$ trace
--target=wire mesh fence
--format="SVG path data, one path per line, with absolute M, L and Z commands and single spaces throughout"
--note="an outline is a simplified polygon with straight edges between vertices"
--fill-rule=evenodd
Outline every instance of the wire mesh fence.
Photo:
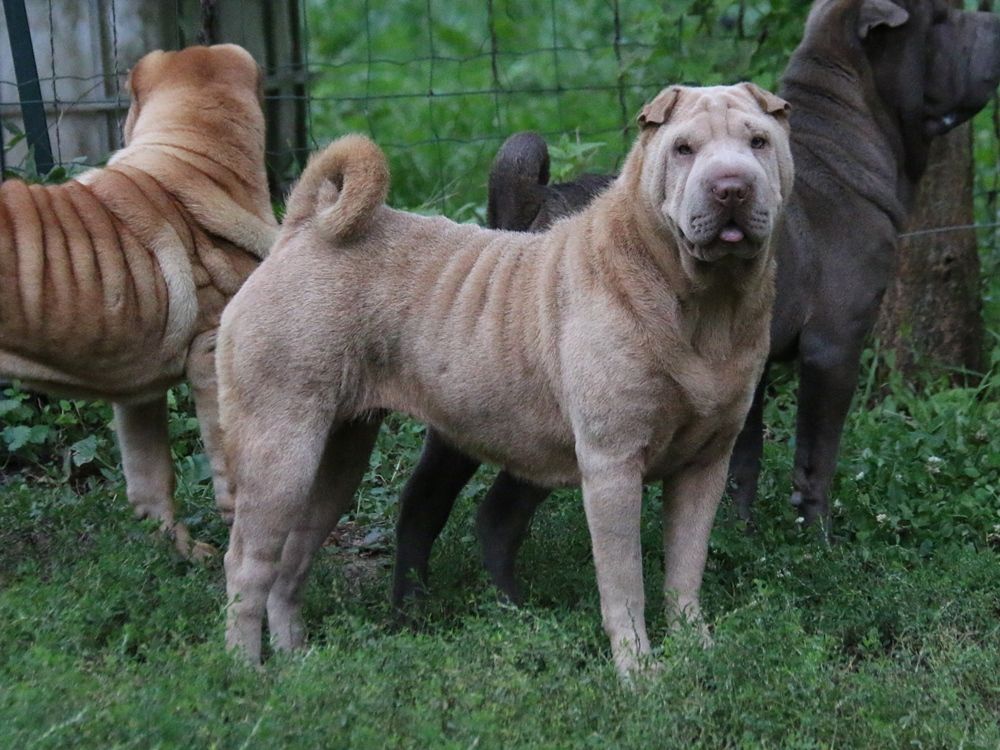
M 784 61 L 785 28 L 800 27 L 808 6 L 776 11 L 769 2 L 718 3 L 665 3 L 640 0 L 567 3 L 554 1 L 490 0 L 461 4 L 432 0 L 403 0 L 393 3 L 366 0 L 349 4 L 309 3 L 309 68 L 312 75 L 312 134 L 318 142 L 349 130 L 367 131 L 389 152 L 394 171 L 394 198 L 399 205 L 430 207 L 461 219 L 473 218 L 484 203 L 486 174 L 497 147 L 512 132 L 529 128 L 555 140 L 557 178 L 585 164 L 592 170 L 614 170 L 634 134 L 633 119 L 641 104 L 669 82 L 731 82 L 752 76 L 771 86 Z
M 555 180 L 585 168 L 595 171 L 615 170 L 634 133 L 633 116 L 644 101 L 669 82 L 727 83 L 748 78 L 773 87 L 801 33 L 809 3 L 765 0 L 599 0 L 569 3 L 552 0 L 478 0 L 464 4 L 439 0 L 133 0 L 4 0 L 4 6 L 21 3 L 26 7 L 40 93 L 55 165 L 100 164 L 120 142 L 120 123 L 128 104 L 124 83 L 127 70 L 144 52 L 202 41 L 233 41 L 249 48 L 267 73 L 264 104 L 268 117 L 268 158 L 274 188 L 280 193 L 299 170 L 308 150 L 350 130 L 370 133 L 388 153 L 393 170 L 393 204 L 442 212 L 460 220 L 483 219 L 488 168 L 498 146 L 510 133 L 530 128 L 551 139 Z M 6 168 L 15 173 L 33 169 L 26 142 L 8 29 L 0 35 L 0 107 Z M 976 122 L 978 220 L 996 223 L 999 180 L 996 169 L 1000 128 L 996 104 Z

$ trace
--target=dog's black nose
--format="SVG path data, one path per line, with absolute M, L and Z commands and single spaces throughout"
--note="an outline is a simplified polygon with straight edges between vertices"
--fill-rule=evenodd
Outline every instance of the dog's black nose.
M 751 187 L 748 181 L 737 177 L 727 177 L 716 180 L 711 186 L 711 191 L 715 199 L 720 203 L 726 206 L 733 206 L 745 202 L 751 191 Z

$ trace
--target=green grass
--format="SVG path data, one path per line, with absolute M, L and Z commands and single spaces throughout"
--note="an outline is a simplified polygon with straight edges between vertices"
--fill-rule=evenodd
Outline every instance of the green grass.
M 563 491 L 542 507 L 521 557 L 527 600 L 521 610 L 498 604 L 477 562 L 471 513 L 491 478 L 485 471 L 458 505 L 433 557 L 433 594 L 416 629 L 394 627 L 388 603 L 388 551 L 331 546 L 322 551 L 311 579 L 305 609 L 311 645 L 303 655 L 272 657 L 262 672 L 240 666 L 222 652 L 223 579 L 220 560 L 203 567 L 182 563 L 148 525 L 131 518 L 115 471 L 67 482 L 46 472 L 12 475 L 0 491 L 0 747 L 612 747 L 1000 747 L 1000 613 L 998 388 L 996 374 L 978 390 L 932 385 L 921 398 L 896 381 L 885 399 L 850 416 L 836 489 L 838 542 L 829 547 L 798 526 L 787 503 L 791 424 L 790 383 L 779 381 L 770 410 L 758 534 L 746 537 L 726 504 L 715 529 L 703 596 L 717 644 L 703 651 L 692 633 L 668 634 L 660 606 L 659 504 L 655 488 L 648 489 L 643 530 L 651 631 L 662 672 L 634 693 L 619 687 L 602 631 L 585 522 L 577 492 Z M 396 417 L 384 431 L 351 519 L 367 527 L 393 524 L 395 497 L 417 454 L 422 428 Z M 222 547 L 227 531 L 213 513 L 206 484 L 194 479 L 183 484 L 181 498 L 197 535 Z

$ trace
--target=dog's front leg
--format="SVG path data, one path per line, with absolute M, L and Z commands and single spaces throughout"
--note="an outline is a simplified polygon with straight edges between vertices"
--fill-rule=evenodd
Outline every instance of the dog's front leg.
M 665 569 L 664 590 L 668 617 L 676 624 L 686 619 L 698 628 L 706 645 L 711 643 L 710 635 L 701 615 L 699 594 L 707 558 L 710 533 L 725 485 L 732 445 L 729 441 L 727 449 L 708 460 L 702 460 L 666 481 L 663 488 L 663 530 Z
M 119 443 L 126 483 L 126 494 L 138 518 L 153 518 L 160 522 L 161 530 L 172 538 L 179 553 L 187 559 L 201 560 L 211 556 L 216 551 L 209 544 L 193 541 L 186 526 L 175 518 L 174 496 L 175 482 L 174 470 L 169 444 L 167 401 L 165 394 L 151 401 L 135 404 L 114 404 L 115 428 Z
M 585 450 L 578 448 L 585 510 L 591 537 L 595 568 L 601 603 L 603 626 L 611 641 L 612 653 L 617 670 L 624 679 L 641 669 L 641 659 L 650 652 L 644 617 L 644 594 L 641 558 L 640 523 L 642 492 L 642 478 L 639 460 L 634 457 L 620 459 Z
M 831 531 L 829 492 L 837 466 L 838 452 L 844 426 L 856 388 L 860 364 L 861 344 L 868 329 L 852 331 L 846 324 L 840 329 L 849 333 L 839 335 L 825 331 L 808 331 L 800 343 L 799 387 L 792 503 L 808 525 L 818 520 L 826 537 Z

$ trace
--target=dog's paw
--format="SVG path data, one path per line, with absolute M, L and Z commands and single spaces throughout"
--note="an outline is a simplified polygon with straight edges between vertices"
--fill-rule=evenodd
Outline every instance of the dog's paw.
M 171 524 L 165 524 L 160 528 L 167 537 L 172 538 L 175 547 L 179 554 L 186 560 L 197 563 L 203 563 L 217 555 L 218 551 L 213 545 L 193 539 L 188 529 L 183 523 L 177 522 Z
M 193 562 L 200 563 L 204 563 L 218 555 L 218 549 L 209 543 L 199 541 L 195 541 L 190 544 L 188 553 L 185 558 Z
M 181 524 L 176 524 L 171 531 L 177 551 L 187 561 L 197 563 L 204 563 L 217 555 L 218 551 L 213 545 L 192 539 L 187 529 Z
M 631 661 L 628 666 L 616 661 L 616 666 L 621 684 L 625 688 L 629 690 L 640 690 L 657 679 L 664 669 L 664 665 L 651 654 L 645 654 Z

